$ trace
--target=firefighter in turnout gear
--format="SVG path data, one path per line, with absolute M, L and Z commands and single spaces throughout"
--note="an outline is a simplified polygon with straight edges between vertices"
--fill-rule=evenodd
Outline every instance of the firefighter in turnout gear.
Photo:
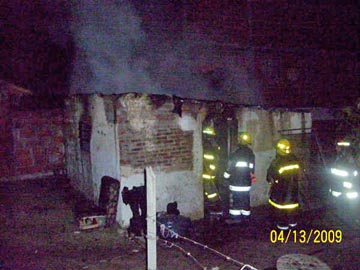
M 353 149 L 350 140 L 338 140 L 336 147 L 337 153 L 337 157 L 335 161 L 332 165 L 330 169 L 330 193 L 334 199 L 356 200 L 359 196 L 359 189 L 360 181 L 358 168 L 355 160 L 354 155 Z
M 226 220 L 226 223 L 231 224 L 245 221 L 248 222 L 251 214 L 250 205 L 250 193 L 252 182 L 255 182 L 256 179 L 254 175 L 255 165 L 255 155 L 249 146 L 251 143 L 251 137 L 249 133 L 243 131 L 238 138 L 239 146 L 235 151 L 231 153 L 228 159 L 227 169 L 224 173 L 224 182 L 228 185 L 229 199 L 229 219 Z
M 203 172 L 202 177 L 203 181 L 205 204 L 205 213 L 206 217 L 217 217 L 222 216 L 222 211 L 221 200 L 219 192 L 216 183 L 218 170 L 219 152 L 219 147 L 215 139 L 215 132 L 213 126 L 206 126 L 203 130 Z
M 274 216 L 277 222 L 278 229 L 282 230 L 286 230 L 297 225 L 297 210 L 299 209 L 298 192 L 298 182 L 300 178 L 301 167 L 299 161 L 294 154 L 291 153 L 291 147 L 290 142 L 286 139 L 280 139 L 276 145 L 276 151 L 277 153 L 275 158 L 272 162 L 267 172 L 267 180 L 270 185 L 269 196 L 269 203 L 273 208 L 274 212 Z

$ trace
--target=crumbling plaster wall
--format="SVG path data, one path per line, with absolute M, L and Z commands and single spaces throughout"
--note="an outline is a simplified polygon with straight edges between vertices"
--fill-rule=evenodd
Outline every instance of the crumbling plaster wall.
M 256 163 L 255 174 L 258 180 L 253 185 L 251 192 L 251 205 L 256 206 L 266 203 L 268 196 L 268 184 L 266 181 L 267 170 L 276 153 L 274 145 L 275 145 L 276 141 L 282 137 L 281 133 L 279 131 L 287 129 L 300 129 L 296 132 L 301 132 L 301 129 L 307 128 L 311 128 L 311 114 L 307 113 L 286 111 L 271 111 L 253 108 L 242 108 L 237 111 L 238 127 L 239 132 L 246 131 L 250 133 L 253 139 L 251 147 L 255 153 Z M 294 153 L 301 155 L 300 150 L 304 149 L 294 149 Z
M 175 112 L 172 99 L 168 97 L 163 97 L 154 102 L 148 95 L 127 94 L 119 99 L 117 106 L 117 116 L 119 127 L 120 152 L 121 158 L 120 163 L 122 187 L 126 186 L 130 188 L 144 184 L 144 168 L 151 165 L 156 176 L 157 202 L 157 211 L 166 211 L 166 207 L 169 202 L 177 201 L 181 214 L 197 219 L 203 217 L 203 190 L 201 176 L 202 161 L 201 126 L 201 115 L 196 113 L 196 107 L 191 104 L 183 104 L 181 116 Z M 130 207 L 122 204 L 121 226 L 127 226 L 131 217 Z
M 97 202 L 99 197 L 101 180 L 102 176 L 108 175 L 120 180 L 119 153 L 117 141 L 117 130 L 115 121 L 107 116 L 105 103 L 105 99 L 97 95 L 87 95 L 85 96 L 75 96 L 67 101 L 67 124 L 66 133 L 67 145 L 66 149 L 67 171 L 73 186 L 82 193 L 89 199 Z M 91 122 L 89 124 L 91 131 L 89 151 L 84 150 L 80 145 L 80 124 L 82 117 L 88 111 L 88 116 Z M 111 114 L 115 115 L 114 110 Z M 88 108 L 85 110 L 85 105 Z
M 201 116 L 193 112 L 190 105 L 184 105 L 181 117 L 172 111 L 174 107 L 171 99 L 166 98 L 166 102 L 158 107 L 151 102 L 147 95 L 129 95 L 113 97 L 110 101 L 108 96 L 102 97 L 95 95 L 75 96 L 67 101 L 66 156 L 68 174 L 74 187 L 96 202 L 99 194 L 100 180 L 103 175 L 108 175 L 121 180 L 121 190 L 125 185 L 130 188 L 144 184 L 144 170 L 146 166 L 152 166 L 157 178 L 157 211 L 165 211 L 167 203 L 177 201 L 181 213 L 195 219 L 203 216 L 203 189 L 201 179 L 202 158 L 201 129 Z M 91 130 L 90 149 L 89 153 L 81 149 L 79 128 L 81 120 L 86 110 L 83 106 L 88 106 L 88 110 L 91 120 Z M 123 227 L 128 226 L 132 214 L 128 205 L 123 204 L 121 195 L 119 199 L 117 222 Z M 116 112 L 112 120 L 108 120 L 111 113 L 105 106 L 110 103 L 116 104 Z
M 176 111 L 172 98 L 163 95 L 160 100 L 152 99 L 149 95 L 128 94 L 114 97 L 104 96 L 86 95 L 88 101 L 84 102 L 84 98 L 74 97 L 68 101 L 67 120 L 67 169 L 74 186 L 87 195 L 91 199 L 97 202 L 100 188 L 100 180 L 103 175 L 108 175 L 121 180 L 121 190 L 125 185 L 130 188 L 144 184 L 144 169 L 148 166 L 152 166 L 157 178 L 157 211 L 165 211 L 169 202 L 177 201 L 181 213 L 194 219 L 203 217 L 203 188 L 201 176 L 202 172 L 202 122 L 206 115 L 206 106 L 200 102 L 185 101 L 182 105 L 182 112 Z M 251 201 L 253 206 L 260 205 L 267 202 L 268 195 L 268 185 L 266 181 L 266 172 L 271 161 L 275 156 L 274 142 L 281 137 L 279 130 L 286 129 L 311 128 L 311 115 L 307 113 L 303 114 L 298 112 L 270 111 L 251 107 L 237 109 L 236 114 L 239 126 L 239 131 L 249 131 L 253 138 L 252 146 L 256 157 L 256 170 L 257 182 L 253 185 Z M 88 104 L 88 110 L 91 120 L 90 160 L 84 159 L 84 151 L 80 149 L 79 132 L 79 124 L 84 113 L 84 104 Z M 129 206 L 124 204 L 120 195 L 119 201 L 117 222 L 123 227 L 128 226 L 132 214 Z
M 92 199 L 92 193 L 86 194 L 87 186 L 88 181 L 85 176 L 79 140 L 79 124 L 81 115 L 83 112 L 83 105 L 80 98 L 76 96 L 72 96 L 71 98 L 66 100 L 65 105 L 66 105 L 65 114 L 65 138 L 66 142 L 65 144 L 66 168 L 67 174 L 70 179 L 71 185 L 76 189 L 82 192 Z
M 92 122 L 92 129 L 90 147 L 91 166 L 93 183 L 94 195 L 95 199 L 97 202 L 100 194 L 101 178 L 106 175 L 120 180 L 120 168 L 119 159 L 120 157 L 117 134 L 117 127 L 114 116 L 115 112 L 112 104 L 113 102 L 112 97 L 101 97 L 97 95 L 90 96 L 90 111 Z M 110 106 L 106 107 L 105 102 Z

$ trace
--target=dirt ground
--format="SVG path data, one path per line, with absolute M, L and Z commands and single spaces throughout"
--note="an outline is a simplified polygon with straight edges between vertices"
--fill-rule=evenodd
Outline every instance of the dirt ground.
M 73 210 L 77 195 L 66 182 L 55 178 L 0 183 L 0 214 L 1 218 L 0 255 L 0 269 L 28 270 L 55 269 L 86 269 L 93 270 L 128 269 L 141 270 L 146 269 L 146 253 L 144 240 L 140 238 L 132 240 L 127 237 L 127 233 L 119 228 L 111 228 L 89 231 L 79 231 L 78 225 L 75 221 Z M 270 236 L 274 226 L 270 220 L 268 206 L 254 208 L 252 212 L 252 221 L 249 226 L 237 225 L 225 225 L 221 223 L 208 224 L 202 220 L 194 221 L 190 238 L 242 263 L 250 264 L 257 269 L 275 269 L 277 260 L 283 255 L 295 253 L 314 256 L 324 262 L 333 270 L 346 269 L 358 269 L 360 249 L 360 227 L 350 219 L 340 218 L 330 209 L 316 209 L 303 214 L 299 225 L 295 233 L 299 233 L 302 229 L 309 235 L 311 229 L 323 231 L 329 236 L 329 231 L 341 230 L 342 238 L 340 243 L 314 243 L 314 237 L 310 238 L 309 243 L 300 243 L 299 235 L 296 244 L 293 233 L 286 243 L 272 243 Z M 242 265 L 237 265 L 213 252 L 184 240 L 179 240 L 174 243 L 182 248 L 166 246 L 159 241 L 157 259 L 159 270 L 172 269 L 186 270 L 193 269 L 240 269 Z M 184 252 L 192 255 L 187 256 Z

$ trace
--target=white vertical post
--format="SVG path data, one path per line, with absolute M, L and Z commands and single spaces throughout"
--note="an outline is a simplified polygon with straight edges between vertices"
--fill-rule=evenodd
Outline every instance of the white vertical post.
M 157 245 L 156 226 L 156 178 L 151 166 L 146 168 L 146 187 L 147 209 L 147 270 L 157 270 L 157 248 L 156 243 Z

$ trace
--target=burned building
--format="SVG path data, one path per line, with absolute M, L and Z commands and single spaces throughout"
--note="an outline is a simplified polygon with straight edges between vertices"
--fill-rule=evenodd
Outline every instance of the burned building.
M 333 25 L 328 19 L 328 13 L 335 13 L 337 19 L 342 20 L 347 33 L 353 33 L 356 23 L 355 12 L 350 5 L 277 3 L 251 1 L 242 1 L 231 4 L 215 1 L 146 3 L 135 1 L 130 4 L 125 2 L 108 4 L 100 7 L 93 4 L 73 7 L 74 19 L 73 34 L 77 49 L 68 104 L 70 114 L 72 137 L 68 154 L 68 165 L 69 175 L 74 176 L 74 183 L 92 199 L 98 196 L 98 182 L 102 175 L 107 173 L 116 178 L 120 178 L 125 186 L 143 184 L 142 170 L 148 165 L 155 166 L 159 175 L 158 194 L 163 194 L 158 199 L 159 210 L 164 209 L 167 202 L 178 200 L 180 210 L 196 219 L 202 216 L 201 154 L 202 148 L 201 129 L 205 118 L 212 114 L 220 118 L 217 123 L 233 120 L 232 124 L 223 124 L 219 130 L 227 129 L 230 125 L 236 131 L 248 130 L 254 138 L 254 148 L 258 164 L 256 173 L 259 180 L 254 187 L 252 201 L 253 205 L 265 203 L 267 187 L 264 183 L 266 169 L 274 153 L 272 145 L 275 140 L 284 134 L 283 130 L 294 130 L 295 148 L 304 159 L 309 156 L 308 150 L 312 119 L 311 112 L 314 107 L 323 106 L 329 98 L 341 106 L 346 100 L 332 91 L 336 85 L 355 93 L 357 88 L 350 82 L 358 80 L 354 73 L 346 73 L 341 70 L 356 69 L 353 50 L 358 47 L 357 41 L 345 42 L 342 33 L 333 39 L 328 34 Z M 235 142 L 224 130 L 224 146 L 229 153 Z M 130 209 L 119 209 L 119 222 L 125 225 Z M 231 109 L 231 118 L 223 111 Z

